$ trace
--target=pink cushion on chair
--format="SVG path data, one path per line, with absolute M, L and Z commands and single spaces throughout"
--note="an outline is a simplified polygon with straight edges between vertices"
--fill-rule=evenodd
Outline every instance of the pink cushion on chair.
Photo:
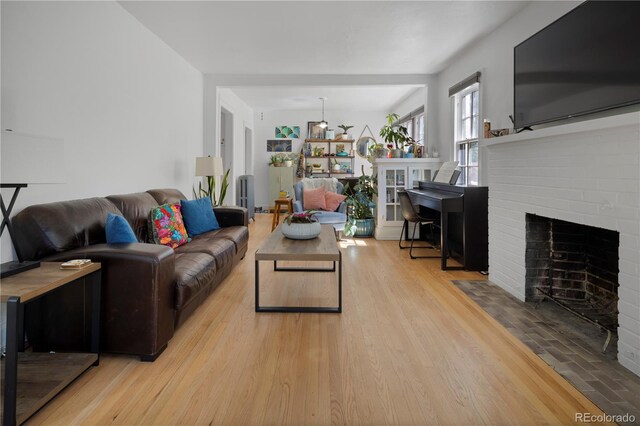
M 325 193 L 325 187 L 319 187 L 319 188 L 307 190 L 308 189 L 303 190 L 303 208 L 306 210 L 326 210 Z
M 325 194 L 325 198 L 326 210 L 332 212 L 337 210 L 340 205 L 347 197 L 341 194 L 336 193 L 327 191 Z

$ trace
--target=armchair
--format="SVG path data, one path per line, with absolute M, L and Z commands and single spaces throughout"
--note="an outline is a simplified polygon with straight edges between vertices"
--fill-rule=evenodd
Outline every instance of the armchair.
M 347 207 L 346 202 L 342 202 L 335 212 L 323 211 L 319 212 L 315 215 L 319 222 L 325 224 L 342 224 L 346 223 L 347 217 Z M 302 182 L 296 182 L 293 187 L 295 199 L 293 204 L 294 212 L 303 212 L 303 186 Z M 341 195 L 344 189 L 343 183 L 337 182 L 336 192 Z

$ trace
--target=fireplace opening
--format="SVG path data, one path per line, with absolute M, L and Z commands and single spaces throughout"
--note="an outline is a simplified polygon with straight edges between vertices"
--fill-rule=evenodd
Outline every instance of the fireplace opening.
M 608 336 L 603 348 L 605 350 L 613 333 L 617 333 L 618 321 L 618 312 L 619 232 L 548 218 L 532 214 L 526 214 L 526 276 L 525 301 L 539 301 L 546 298 L 557 303 L 566 309 L 607 331 Z

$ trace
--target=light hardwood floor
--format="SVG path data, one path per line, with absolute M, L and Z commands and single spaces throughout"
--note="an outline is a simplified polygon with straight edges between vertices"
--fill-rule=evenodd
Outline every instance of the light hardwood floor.
M 344 242 L 344 312 L 340 314 L 255 314 L 254 309 L 254 252 L 270 230 L 270 215 L 258 215 L 256 223 L 250 225 L 250 249 L 244 260 L 173 337 L 166 351 L 153 363 L 143 363 L 132 357 L 103 355 L 100 366 L 87 372 L 31 419 L 31 424 L 223 424 L 228 425 L 381 424 L 572 424 L 576 412 L 602 412 L 449 282 L 453 279 L 483 279 L 479 273 L 439 271 L 439 259 L 409 260 L 407 250 L 398 250 L 396 242 L 365 239 Z M 306 300 L 312 304 L 335 300 L 335 274 L 272 273 L 264 266 L 264 303 L 297 303 Z

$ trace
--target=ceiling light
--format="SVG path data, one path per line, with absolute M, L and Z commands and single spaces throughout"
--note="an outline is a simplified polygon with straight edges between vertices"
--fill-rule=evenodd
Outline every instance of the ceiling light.
M 324 106 L 325 100 L 328 98 L 324 97 L 322 97 L 318 98 L 322 101 L 322 121 L 317 125 L 321 128 L 323 128 L 323 129 L 328 127 L 328 123 L 324 120 Z

